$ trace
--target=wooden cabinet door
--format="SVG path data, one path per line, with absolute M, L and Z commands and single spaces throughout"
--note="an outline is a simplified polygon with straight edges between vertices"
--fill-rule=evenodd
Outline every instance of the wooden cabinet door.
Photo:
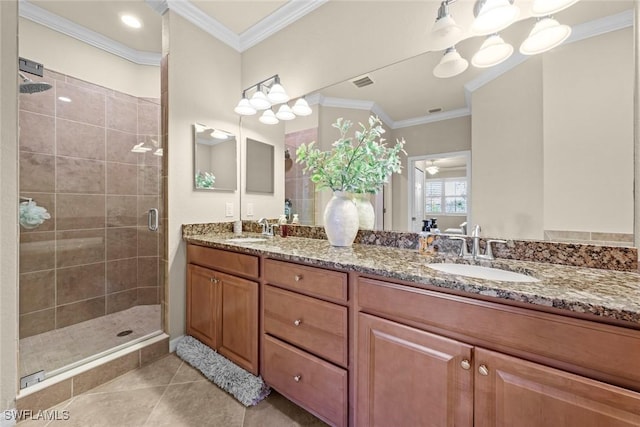
M 187 272 L 187 334 L 196 338 L 205 344 L 215 349 L 219 344 L 220 330 L 219 313 L 221 289 L 215 278 L 216 272 L 196 265 L 189 264 Z
M 583 377 L 487 350 L 475 348 L 475 427 L 499 427 L 539 427 L 543 426 L 566 427 L 623 427 L 640 426 L 640 394 Z
M 216 272 L 216 277 L 220 280 L 221 296 L 221 319 L 222 327 L 219 352 L 226 357 L 253 374 L 258 375 L 258 283 L 223 273 Z
M 464 427 L 473 425 L 473 394 L 472 347 L 465 344 L 393 322 L 364 314 L 358 314 L 358 346 L 356 424 L 360 426 L 379 426 Z

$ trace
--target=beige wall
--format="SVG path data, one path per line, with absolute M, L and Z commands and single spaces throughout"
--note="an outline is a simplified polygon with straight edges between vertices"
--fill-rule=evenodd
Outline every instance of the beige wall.
M 43 64 L 45 68 L 75 77 L 102 86 L 113 89 L 138 97 L 159 98 L 160 76 L 160 70 L 158 66 L 151 66 L 139 65 L 104 51 L 26 19 L 19 18 L 20 56 Z M 161 34 L 156 35 L 160 38 Z
M 532 57 L 524 63 L 474 92 L 472 96 L 472 200 L 471 205 L 473 224 L 481 224 L 483 235 L 494 237 L 515 237 L 541 240 L 543 236 L 543 160 L 542 101 L 543 97 L 542 74 L 542 57 Z
M 406 142 L 405 149 L 408 157 L 471 150 L 471 117 L 467 116 L 412 127 L 397 129 L 390 132 L 389 141 L 393 141 L 404 138 Z M 392 188 L 393 194 L 393 221 L 392 230 L 408 230 L 408 187 L 409 183 L 408 174 L 413 172 L 408 171 L 407 159 L 403 158 L 402 175 L 394 176 Z
M 185 333 L 185 304 L 186 248 L 181 236 L 181 225 L 187 223 L 201 223 L 236 220 L 240 218 L 240 192 L 219 192 L 197 191 L 193 190 L 193 157 L 192 124 L 198 122 L 239 134 L 238 117 L 233 111 L 233 100 L 240 95 L 240 55 L 231 48 L 194 26 L 170 10 L 163 18 L 165 31 L 163 50 L 168 54 L 168 130 L 169 134 L 168 147 L 168 198 L 169 202 L 167 243 L 168 247 L 169 275 L 168 303 L 169 309 L 169 332 L 172 339 Z M 226 202 L 233 204 L 233 217 L 225 217 Z
M 633 60 L 633 44 L 632 29 L 628 28 L 564 46 L 544 56 L 543 80 L 544 84 L 544 229 L 553 230 L 633 233 Z
M 18 388 L 18 361 L 17 357 L 18 321 L 17 311 L 18 307 L 17 287 L 18 283 L 18 235 L 17 212 L 18 189 L 17 150 L 17 99 L 18 93 L 16 72 L 18 68 L 17 17 L 17 0 L 0 1 L 0 68 L 0 133 L 2 144 L 0 144 L 0 233 L 2 237 L 0 241 L 0 335 L 2 339 L 0 346 L 0 411 L 15 408 L 15 398 Z

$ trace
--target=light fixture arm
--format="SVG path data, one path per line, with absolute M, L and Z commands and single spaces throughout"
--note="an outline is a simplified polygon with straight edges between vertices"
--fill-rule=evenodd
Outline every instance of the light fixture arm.
M 458 0 L 444 0 L 443 2 L 442 0 L 440 7 L 439 7 L 437 16 L 436 21 L 437 21 L 449 15 L 449 10 L 448 6 L 454 3 Z
M 280 78 L 278 74 L 272 76 L 258 82 L 248 87 L 242 91 L 242 97 L 244 98 L 246 97 L 246 93 L 250 91 L 255 88 L 256 91 L 260 91 L 264 85 L 268 90 L 275 84 L 280 84 Z
M 473 9 L 474 17 L 476 17 L 477 18 L 481 11 L 483 6 L 487 3 L 488 0 L 477 0 L 474 6 L 474 11 Z M 513 5 L 515 0 L 506 0 L 512 5 Z

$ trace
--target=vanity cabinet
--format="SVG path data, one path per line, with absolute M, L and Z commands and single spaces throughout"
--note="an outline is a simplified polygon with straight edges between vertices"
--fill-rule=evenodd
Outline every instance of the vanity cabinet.
M 258 375 L 258 301 L 259 283 L 248 278 L 258 278 L 259 257 L 188 244 L 187 253 L 188 260 L 187 277 L 187 333 L 209 346 L 251 373 Z
M 368 278 L 360 278 L 358 284 L 358 322 L 356 424 L 360 426 L 414 425 L 429 426 L 578 426 L 640 426 L 640 331 L 430 291 Z
M 348 412 L 348 318 L 347 277 L 346 273 L 269 259 L 264 260 L 264 278 L 263 295 L 262 376 L 268 384 L 285 396 L 332 425 L 346 427 Z

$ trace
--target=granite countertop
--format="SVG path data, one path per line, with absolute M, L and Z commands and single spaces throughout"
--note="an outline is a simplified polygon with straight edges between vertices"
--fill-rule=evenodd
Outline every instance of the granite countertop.
M 200 235 L 184 236 L 187 242 L 223 249 L 231 249 L 250 254 L 263 255 L 282 260 L 303 262 L 315 266 L 351 271 L 414 282 L 418 287 L 422 284 L 501 299 L 589 314 L 608 319 L 630 322 L 640 326 L 640 274 L 635 273 L 582 267 L 574 267 L 555 264 L 501 259 L 471 262 L 475 264 L 500 268 L 530 275 L 541 281 L 533 283 L 496 281 L 442 273 L 428 267 L 429 263 L 448 262 L 462 262 L 461 258 L 442 255 L 428 256 L 413 250 L 371 245 L 356 244 L 348 248 L 331 247 L 327 240 L 296 237 L 271 237 L 259 242 L 235 242 L 227 240 L 236 237 L 231 233 L 209 233 Z M 244 233 L 245 237 L 263 237 L 258 234 Z

